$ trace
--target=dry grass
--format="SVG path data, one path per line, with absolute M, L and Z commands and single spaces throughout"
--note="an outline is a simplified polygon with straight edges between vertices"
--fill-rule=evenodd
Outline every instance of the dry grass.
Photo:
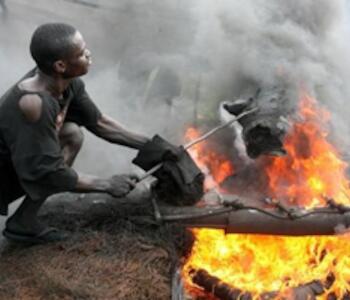
M 161 227 L 136 225 L 127 220 L 109 220 L 93 222 L 87 227 L 80 217 L 54 215 L 46 218 L 57 224 L 60 219 L 63 227 L 72 231 L 72 237 L 66 242 L 48 245 L 27 247 L 8 245 L 2 254 L 0 261 L 0 299 L 89 299 L 165 300 L 171 298 L 171 280 L 173 268 L 182 254 L 177 250 L 184 246 L 186 235 L 183 230 L 169 226 Z

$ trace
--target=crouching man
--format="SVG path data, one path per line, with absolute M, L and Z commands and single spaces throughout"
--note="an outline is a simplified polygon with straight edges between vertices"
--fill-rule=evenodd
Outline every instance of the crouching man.
M 42 243 L 63 240 L 67 234 L 54 228 L 48 228 L 38 222 L 37 213 L 47 197 L 53 194 L 64 191 L 85 192 L 104 192 L 116 197 L 124 196 L 134 187 L 135 181 L 131 175 L 115 175 L 108 179 L 104 179 L 89 175 L 85 175 L 75 171 L 71 167 L 82 145 L 83 137 L 80 126 L 84 126 L 95 135 L 109 142 L 139 149 L 150 140 L 147 137 L 128 131 L 110 117 L 100 112 L 87 93 L 83 82 L 79 77 L 87 73 L 91 62 L 91 55 L 80 32 L 70 25 L 58 23 L 50 23 L 38 27 L 32 37 L 30 47 L 31 54 L 37 66 L 6 92 L 0 100 L 0 214 L 7 215 L 8 205 L 25 194 L 24 200 L 15 212 L 7 221 L 4 236 L 12 240 L 33 243 Z

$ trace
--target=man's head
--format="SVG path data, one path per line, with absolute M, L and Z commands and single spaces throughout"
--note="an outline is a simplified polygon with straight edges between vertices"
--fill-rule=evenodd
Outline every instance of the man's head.
M 85 41 L 79 31 L 70 25 L 62 23 L 48 23 L 40 26 L 36 29 L 32 37 L 30 45 L 30 52 L 38 67 L 41 71 L 49 75 L 57 74 L 65 78 L 74 78 L 86 74 L 91 63 L 90 52 L 86 47 Z

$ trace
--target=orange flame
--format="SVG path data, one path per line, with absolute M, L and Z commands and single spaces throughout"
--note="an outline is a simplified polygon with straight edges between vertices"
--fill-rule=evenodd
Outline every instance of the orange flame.
M 217 277 L 229 284 L 244 291 L 249 291 L 256 299 L 264 292 L 278 291 L 282 293 L 291 288 L 317 280 L 325 282 L 327 277 L 332 273 L 335 277 L 335 281 L 330 290 L 326 292 L 323 299 L 327 299 L 327 295 L 334 291 L 340 298 L 349 290 L 350 272 L 350 258 L 348 254 L 350 250 L 350 243 L 349 236 L 327 237 L 286 237 L 231 234 L 226 236 L 223 230 L 201 229 L 194 229 L 196 240 L 191 255 L 184 268 L 183 272 L 186 284 L 192 285 L 188 274 L 191 269 L 205 269 L 212 275 Z
M 205 269 L 212 275 L 237 288 L 251 293 L 254 299 L 258 299 L 263 292 L 279 291 L 279 299 L 293 299 L 292 296 L 286 296 L 291 288 L 317 280 L 325 281 L 331 273 L 335 278 L 335 282 L 324 294 L 316 299 L 326 299 L 332 292 L 340 300 L 350 289 L 350 240 L 347 234 L 329 237 L 284 237 L 235 234 L 227 235 L 221 230 L 205 229 L 196 229 L 192 231 L 196 238 L 192 251 L 183 268 L 183 276 L 186 284 L 192 292 L 195 287 L 191 281 L 189 274 L 190 269 Z M 288 153 L 288 157 L 270 158 L 264 171 L 269 180 L 269 193 L 275 198 L 285 200 L 291 203 L 309 207 L 325 205 L 325 196 L 345 205 L 349 203 L 349 184 L 345 176 L 346 164 L 341 160 L 338 152 L 327 140 L 328 133 L 325 125 L 330 118 L 330 114 L 318 104 L 315 99 L 304 93 L 300 99 L 299 118 L 294 123 L 290 134 L 286 139 L 285 147 Z M 198 148 L 189 150 L 199 166 L 215 174 L 217 165 L 209 163 L 215 161 L 215 154 L 200 150 L 203 145 L 197 145 Z M 220 158 L 219 167 L 224 166 L 223 158 Z M 196 134 L 193 128 L 188 131 L 192 134 Z M 214 179 L 223 177 L 213 175 Z
M 328 132 L 324 124 L 329 120 L 330 114 L 323 108 L 318 105 L 315 99 L 306 94 L 302 94 L 300 102 L 300 120 L 294 123 L 293 129 L 290 135 L 285 139 L 285 147 L 288 153 L 288 157 L 284 158 L 277 158 L 270 160 L 266 170 L 269 181 L 269 188 L 272 197 L 281 200 L 285 199 L 291 203 L 308 207 L 321 206 L 325 204 L 325 198 L 330 198 L 339 203 L 349 203 L 349 184 L 344 174 L 347 166 L 340 158 L 340 156 L 336 149 L 327 140 Z
M 190 149 L 190 153 L 192 157 L 196 162 L 198 166 L 206 176 L 204 185 L 207 190 L 218 187 L 218 186 L 224 179 L 233 174 L 234 171 L 232 163 L 225 157 L 218 154 L 208 147 L 206 143 L 200 143 L 195 145 Z M 187 129 L 185 136 L 185 140 L 194 140 L 200 136 L 200 132 L 194 128 L 190 127 L 192 128 Z

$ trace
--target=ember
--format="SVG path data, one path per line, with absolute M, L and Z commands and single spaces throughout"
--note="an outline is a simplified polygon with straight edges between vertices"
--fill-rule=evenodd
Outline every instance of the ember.
M 215 278 L 215 283 L 224 282 L 225 290 L 231 291 L 249 292 L 253 299 L 261 299 L 268 295 L 272 298 L 279 299 L 347 299 L 350 288 L 350 259 L 348 255 L 350 250 L 349 233 L 330 237 L 291 237 L 235 234 L 226 235 L 223 230 L 203 229 L 193 229 L 196 240 L 191 254 L 183 268 L 183 276 L 189 291 L 194 297 L 202 290 L 198 288 L 198 280 L 193 280 L 193 270 L 201 270 L 207 274 L 204 279 Z M 327 141 L 328 133 L 326 124 L 331 115 L 310 96 L 304 92 L 300 98 L 299 116 L 293 123 L 293 127 L 286 139 L 285 148 L 289 154 L 285 157 L 268 158 L 262 172 L 269 180 L 269 195 L 261 195 L 281 200 L 286 204 L 292 204 L 309 208 L 329 205 L 329 198 L 335 203 L 349 204 L 349 185 L 345 175 L 346 164 L 341 160 L 336 148 Z M 199 165 L 210 171 L 213 176 L 212 185 L 217 185 L 217 169 L 213 169 L 214 154 L 210 153 L 211 158 L 203 157 L 205 153 L 196 148 L 193 157 Z M 315 290 L 312 295 L 308 292 L 303 296 L 297 297 L 289 291 L 298 287 L 307 287 Z M 220 165 L 225 165 L 225 160 L 220 156 Z M 230 173 L 234 167 L 230 167 Z

